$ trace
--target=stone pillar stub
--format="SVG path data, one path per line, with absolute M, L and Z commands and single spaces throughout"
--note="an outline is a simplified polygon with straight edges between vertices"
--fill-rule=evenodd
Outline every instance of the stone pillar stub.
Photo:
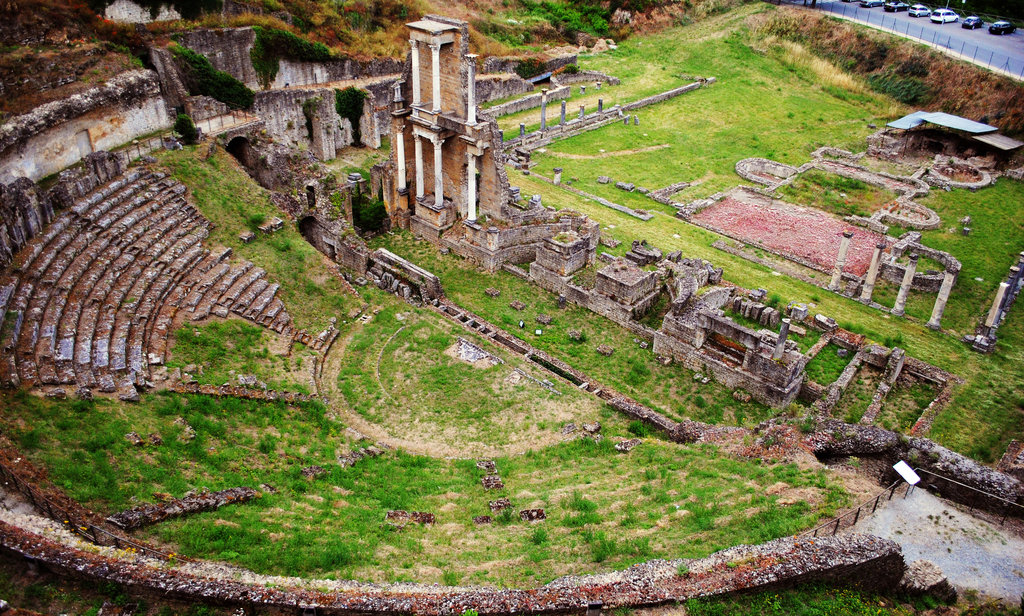
M 407 164 L 404 147 L 404 124 L 399 124 L 395 136 L 396 157 L 398 168 L 397 178 L 399 191 L 407 189 Z
M 564 125 L 566 120 L 566 110 L 567 104 L 565 100 L 562 100 L 561 102 L 560 125 Z
M 1001 282 L 998 289 L 992 305 L 985 321 L 985 326 L 990 328 L 995 326 L 998 323 L 1004 299 L 1005 299 L 1009 284 L 1005 282 Z
M 893 308 L 890 312 L 894 315 L 901 316 L 904 314 L 906 302 L 913 282 L 913 278 L 916 273 L 916 269 L 918 260 L 918 256 L 915 252 L 909 255 L 909 263 L 906 268 L 904 276 Z
M 886 242 L 879 242 L 875 247 L 865 281 L 862 290 L 860 301 L 866 304 L 870 303 L 880 264 L 881 255 L 886 247 Z
M 561 177 L 563 169 L 560 167 L 555 167 L 553 170 L 553 184 L 557 186 L 561 184 Z
M 546 120 L 546 116 L 547 98 L 548 88 L 542 88 L 541 95 L 541 111 L 540 130 L 542 131 L 546 130 L 547 125 Z
M 777 361 L 782 359 L 785 347 L 786 340 L 787 340 L 791 322 L 791 318 L 784 318 L 781 322 L 780 332 L 779 333 L 776 346 L 773 353 L 772 359 Z
M 520 138 L 525 138 L 526 132 L 525 124 L 521 122 L 519 126 Z
M 836 291 L 840 288 L 841 279 L 853 233 L 852 231 L 843 231 L 842 238 L 836 262 L 828 288 L 829 290 Z
M 585 107 L 584 105 L 580 105 L 579 112 L 579 119 L 581 120 L 584 118 L 585 114 Z
M 955 279 L 955 274 L 946 270 L 937 296 L 929 322 L 927 323 L 927 327 L 936 330 L 941 329 L 941 319 Z

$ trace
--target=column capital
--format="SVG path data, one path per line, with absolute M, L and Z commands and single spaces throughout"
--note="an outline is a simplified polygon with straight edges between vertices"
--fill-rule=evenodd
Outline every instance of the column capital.
M 409 41 L 410 45 L 412 49 L 418 49 L 418 41 L 414 38 L 410 38 Z
M 438 41 L 432 41 L 428 43 L 428 47 L 430 48 L 432 52 L 439 52 L 440 49 L 442 45 L 442 43 Z
M 470 53 L 465 55 L 465 59 L 466 58 L 470 60 L 474 60 L 480 56 L 477 54 Z

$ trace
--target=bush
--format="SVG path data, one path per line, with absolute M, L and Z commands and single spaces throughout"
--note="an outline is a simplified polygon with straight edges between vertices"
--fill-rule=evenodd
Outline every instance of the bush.
M 256 37 L 254 44 L 250 52 L 252 63 L 258 78 L 263 87 L 268 87 L 277 75 L 279 68 L 279 60 L 283 58 L 300 61 L 321 62 L 332 60 L 336 57 L 327 46 L 321 43 L 312 43 L 288 31 L 258 26 L 253 26 Z
M 518 63 L 514 69 L 517 75 L 518 75 L 524 79 L 528 79 L 542 73 L 545 68 L 545 63 L 537 58 L 525 58 Z
M 374 232 L 378 231 L 382 228 L 384 221 L 387 217 L 387 213 L 383 202 L 379 200 L 368 198 L 363 195 L 353 199 L 353 220 L 356 227 L 365 232 Z
M 245 84 L 225 72 L 217 70 L 212 66 L 206 57 L 180 45 L 173 45 L 171 51 L 183 73 L 190 94 L 209 96 L 235 109 L 251 109 L 254 99 L 254 94 Z
M 868 78 L 868 82 L 872 89 L 883 94 L 890 96 L 901 103 L 912 104 L 919 102 L 926 98 L 929 92 L 927 85 L 920 78 L 912 77 L 906 77 L 891 73 L 874 74 Z
M 360 122 L 363 112 L 363 108 L 364 102 L 367 97 L 367 93 L 355 87 L 349 87 L 342 90 L 335 90 L 335 101 L 337 114 L 341 117 L 349 120 L 352 126 L 354 141 L 357 143 L 361 141 L 360 126 Z
M 574 64 L 569 64 L 563 67 L 563 72 L 567 74 L 578 74 L 579 70 L 578 65 Z
M 189 145 L 194 145 L 198 140 L 198 132 L 191 118 L 186 114 L 178 114 L 174 125 L 173 130 L 180 135 L 185 143 Z

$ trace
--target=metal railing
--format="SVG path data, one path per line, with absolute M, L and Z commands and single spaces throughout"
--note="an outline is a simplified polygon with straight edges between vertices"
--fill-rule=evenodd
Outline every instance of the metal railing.
M 20 477 L 16 471 L 0 461 L 0 479 L 23 495 L 36 509 L 51 519 L 61 524 L 68 530 L 97 545 L 110 546 L 123 550 L 130 550 L 166 561 L 179 561 L 190 562 L 190 560 L 178 555 L 166 553 L 118 535 L 91 523 L 78 513 L 54 502 L 34 486 Z
M 873 514 L 880 506 L 890 501 L 902 487 L 904 499 L 915 488 L 901 479 L 887 487 L 875 496 L 867 500 L 856 507 L 813 528 L 798 534 L 797 536 L 816 536 L 827 533 L 834 535 L 842 528 L 854 527 L 861 517 Z M 1004 524 L 1011 511 L 1024 519 L 1024 505 L 1006 499 L 985 491 L 933 472 L 916 467 L 913 470 L 920 475 L 927 476 L 931 481 L 924 479 L 918 485 L 925 490 L 931 488 L 941 498 L 943 493 L 934 484 L 934 480 L 940 480 L 970 491 L 990 500 L 1003 510 L 1000 526 Z M 978 501 L 973 499 L 967 503 L 969 513 L 978 507 Z
M 901 479 L 895 482 L 880 492 L 875 496 L 867 500 L 853 509 L 811 529 L 798 534 L 797 537 L 812 536 L 817 537 L 831 529 L 831 535 L 836 535 L 841 528 L 854 526 L 858 522 L 862 515 L 869 515 L 874 513 L 878 507 L 890 501 L 901 486 L 905 486 L 904 499 L 912 487 Z
M 931 23 L 928 17 L 922 17 L 920 22 L 903 19 L 897 14 L 859 7 L 859 3 L 827 2 L 818 2 L 816 6 L 805 5 L 809 9 L 823 11 L 841 18 L 866 24 L 920 42 L 944 49 L 964 60 L 983 67 L 1002 72 L 1009 76 L 1024 80 L 1024 54 L 1014 56 L 1000 50 L 970 41 L 962 36 L 962 29 L 959 23 L 945 24 L 945 30 L 940 25 Z M 988 15 L 979 15 L 986 19 L 986 24 L 1001 18 Z M 786 2 L 779 0 L 778 4 L 787 4 L 801 6 L 800 3 Z
M 226 129 L 231 129 L 258 120 L 259 116 L 241 110 L 232 110 L 228 113 L 193 122 L 195 126 L 199 129 L 204 137 L 215 135 Z M 129 159 L 134 160 L 160 149 L 164 148 L 167 141 L 174 139 L 174 133 L 169 130 L 141 140 L 135 140 L 119 149 L 128 153 Z

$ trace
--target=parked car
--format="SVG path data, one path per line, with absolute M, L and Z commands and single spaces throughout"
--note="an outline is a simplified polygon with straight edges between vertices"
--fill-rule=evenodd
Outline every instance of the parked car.
M 908 13 L 910 17 L 928 17 L 931 12 L 929 8 L 921 4 L 916 4 L 911 6 Z
M 1013 33 L 1016 29 L 1015 25 L 1006 21 L 999 21 L 992 23 L 989 27 L 990 34 L 1000 35 Z
M 931 22 L 940 24 L 957 22 L 959 20 L 959 16 L 953 11 L 949 9 L 937 9 L 931 13 L 930 18 Z
M 884 5 L 884 10 L 887 12 L 896 12 L 909 11 L 910 5 L 904 2 L 894 1 L 890 1 Z
M 984 24 L 980 17 L 972 15 L 964 19 L 962 23 L 962 28 L 967 29 L 975 29 L 980 28 L 984 26 Z
M 872 8 L 879 7 L 884 5 L 884 0 L 861 0 L 860 6 L 864 8 Z

